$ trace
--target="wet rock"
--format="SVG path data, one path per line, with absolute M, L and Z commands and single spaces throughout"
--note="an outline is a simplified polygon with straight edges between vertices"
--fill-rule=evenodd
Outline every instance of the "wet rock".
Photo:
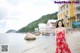
M 37 36 L 39 36 L 41 34 L 38 32 L 34 34 Z
M 45 36 L 49 36 L 51 34 L 48 33 L 46 33 L 41 35 Z

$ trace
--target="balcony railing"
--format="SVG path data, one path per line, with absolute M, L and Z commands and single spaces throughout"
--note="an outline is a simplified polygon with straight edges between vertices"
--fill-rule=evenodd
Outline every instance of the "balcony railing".
M 80 10 L 76 10 L 75 14 L 80 14 Z
M 80 6 L 80 4 L 76 4 L 75 6 L 77 7 Z

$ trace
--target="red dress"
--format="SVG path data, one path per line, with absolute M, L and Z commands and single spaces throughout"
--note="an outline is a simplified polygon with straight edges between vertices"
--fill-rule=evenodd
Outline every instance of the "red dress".
M 62 32 L 58 32 L 56 35 L 56 52 L 54 53 L 71 53 L 70 49 L 68 48 L 68 44 L 66 43 L 65 34 Z

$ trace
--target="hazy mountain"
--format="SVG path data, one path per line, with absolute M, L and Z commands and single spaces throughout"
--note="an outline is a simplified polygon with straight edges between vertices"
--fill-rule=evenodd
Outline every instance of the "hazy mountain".
M 16 30 L 11 29 L 6 32 L 7 33 L 16 33 Z

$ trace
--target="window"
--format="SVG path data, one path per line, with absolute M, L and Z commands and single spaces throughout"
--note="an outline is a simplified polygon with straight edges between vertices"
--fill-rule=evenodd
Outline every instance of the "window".
M 68 8 L 68 4 L 66 4 L 66 8 Z
M 80 6 L 75 9 L 78 11 L 80 11 Z
M 76 1 L 80 1 L 80 0 L 76 0 Z

